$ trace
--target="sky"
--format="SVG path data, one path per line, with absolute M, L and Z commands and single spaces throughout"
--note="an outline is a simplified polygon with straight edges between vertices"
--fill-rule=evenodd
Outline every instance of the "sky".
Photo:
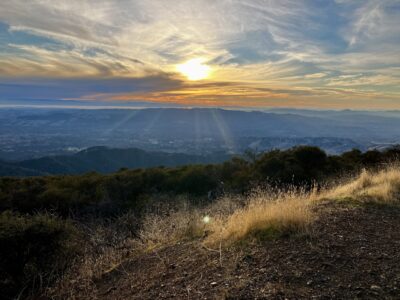
M 278 107 L 328 109 L 370 109 L 385 110 L 400 109 L 400 0 L 67 0 L 0 0 L 0 104 L 41 103 L 81 103 L 131 105 L 139 104 L 160 105 L 263 108 Z M 190 76 L 184 72 L 194 60 L 206 76 Z

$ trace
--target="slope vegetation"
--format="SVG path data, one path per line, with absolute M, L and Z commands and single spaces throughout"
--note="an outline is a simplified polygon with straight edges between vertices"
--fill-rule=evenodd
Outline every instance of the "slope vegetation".
M 103 253 L 102 259 L 113 263 L 101 264 L 98 255 L 95 267 L 102 266 L 102 271 L 92 269 L 90 263 L 82 264 L 47 292 L 49 296 L 67 298 L 134 299 L 176 298 L 203 299 L 237 299 L 260 298 L 282 299 L 373 298 L 395 299 L 400 297 L 400 255 L 398 249 L 400 241 L 400 170 L 397 166 L 377 172 L 363 172 L 356 178 L 330 188 L 309 190 L 295 189 L 284 191 L 272 189 L 257 191 L 244 198 L 225 198 L 203 209 L 185 208 L 160 215 L 152 215 L 143 222 L 139 235 Z

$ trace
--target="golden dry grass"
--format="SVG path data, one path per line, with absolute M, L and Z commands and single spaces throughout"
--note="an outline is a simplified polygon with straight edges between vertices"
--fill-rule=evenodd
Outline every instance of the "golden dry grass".
M 386 204 L 400 202 L 400 168 L 397 164 L 380 171 L 368 171 L 364 170 L 353 180 L 347 183 L 339 185 L 325 192 L 322 196 L 331 199 L 353 199 L 351 200 L 366 202 L 364 201 Z
M 312 209 L 322 200 L 350 200 L 362 203 L 366 201 L 385 204 L 400 203 L 400 168 L 397 164 L 380 171 L 362 171 L 359 175 L 352 179 L 327 189 L 307 191 L 303 189 L 277 190 L 272 188 L 261 190 L 257 190 L 247 197 L 225 197 L 204 208 L 195 208 L 187 205 L 176 210 L 162 210 L 157 213 L 150 214 L 142 221 L 140 229 L 136 238 L 127 233 L 123 234 L 117 234 L 119 225 L 107 226 L 93 226 L 93 231 L 88 233 L 89 238 L 88 243 L 92 244 L 87 250 L 87 254 L 73 270 L 60 281 L 58 285 L 48 293 L 53 298 L 75 298 L 77 294 L 90 296 L 96 287 L 92 282 L 130 257 L 142 252 L 169 245 L 185 240 L 198 239 L 207 245 L 214 245 L 219 244 L 221 254 L 222 245 L 227 245 L 244 240 L 254 238 L 275 238 L 282 234 L 303 233 L 308 231 L 310 226 L 317 217 L 318 210 Z M 123 224 L 130 224 L 136 221 L 132 215 L 123 218 Z M 59 293 L 59 291 L 68 291 L 68 295 Z M 118 235 L 122 238 L 115 240 Z
M 269 193 L 257 191 L 249 197 L 248 202 L 245 206 L 234 211 L 232 214 L 218 222 L 213 226 L 211 235 L 204 241 L 211 244 L 222 241 L 230 243 L 242 240 L 248 237 L 266 237 L 283 234 L 297 232 L 305 232 L 315 217 L 310 205 L 311 203 L 310 199 L 314 197 L 314 193 L 306 193 L 303 191 L 292 190 L 287 192 Z
M 258 191 L 249 197 L 247 205 L 234 211 L 231 215 L 220 220 L 212 228 L 212 234 L 206 239 L 206 243 L 214 243 L 218 241 L 232 242 L 239 241 L 248 237 L 299 232 L 306 232 L 310 225 L 316 217 L 315 213 L 312 207 L 322 200 L 327 199 L 333 201 L 347 199 L 359 202 L 371 202 L 383 204 L 400 203 L 400 166 L 395 164 L 380 171 L 368 171 L 364 170 L 357 176 L 347 182 L 339 184 L 328 189 L 314 190 L 307 192 L 303 190 L 295 190 L 266 192 Z
M 139 238 L 145 246 L 146 250 L 150 250 L 158 247 L 175 243 L 182 240 L 200 237 L 203 233 L 204 229 L 204 225 L 201 221 L 201 217 L 198 211 L 194 210 L 184 210 L 182 211 L 173 212 L 166 215 L 156 215 L 150 214 L 145 217 L 142 228 L 139 233 Z
M 400 169 L 398 165 L 394 165 L 383 170 L 374 172 L 364 170 L 357 176 L 348 181 L 334 186 L 328 189 L 313 190 L 307 192 L 303 189 L 276 190 L 272 188 L 254 191 L 249 197 L 225 197 L 203 209 L 184 209 L 164 215 L 150 215 L 145 219 L 140 235 L 141 241 L 150 249 L 160 246 L 174 243 L 181 240 L 205 237 L 205 244 L 212 244 L 218 242 L 231 243 L 251 237 L 259 237 L 292 233 L 306 232 L 317 216 L 312 207 L 323 199 L 336 200 L 350 199 L 357 202 L 372 201 L 378 203 L 392 203 L 400 200 Z M 208 222 L 203 222 L 206 215 Z
M 235 212 L 239 207 L 241 199 L 237 197 L 224 197 L 204 208 L 195 208 L 187 205 L 175 211 L 168 211 L 156 214 L 150 214 L 145 217 L 143 221 L 141 230 L 139 232 L 139 238 L 146 250 L 150 250 L 162 246 L 170 245 L 183 240 L 190 240 L 206 236 L 209 232 L 213 232 L 227 216 Z

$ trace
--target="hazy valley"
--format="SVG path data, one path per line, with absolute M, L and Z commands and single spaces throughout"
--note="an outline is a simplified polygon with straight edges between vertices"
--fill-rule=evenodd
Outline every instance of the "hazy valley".
M 35 158 L 51 155 L 75 153 L 86 148 L 100 146 L 115 148 L 137 148 L 145 150 L 171 152 L 201 155 L 207 155 L 219 152 L 230 154 L 240 154 L 249 149 L 258 152 L 274 149 L 285 149 L 298 145 L 311 145 L 320 147 L 330 153 L 336 154 L 356 148 L 364 151 L 371 148 L 385 148 L 400 142 L 400 112 L 316 111 L 287 110 L 275 111 L 244 111 L 213 109 L 140 109 L 125 110 L 33 109 L 0 109 L 0 160 L 19 160 Z

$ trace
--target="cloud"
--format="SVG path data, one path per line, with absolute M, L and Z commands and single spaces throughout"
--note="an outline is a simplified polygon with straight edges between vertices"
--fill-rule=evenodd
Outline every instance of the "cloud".
M 181 81 L 172 79 L 166 76 L 156 75 L 158 76 L 152 76 L 140 78 L 127 78 L 117 77 L 100 79 L 96 78 L 52 78 L 38 78 L 0 79 L 0 99 L 4 100 L 39 99 L 53 99 L 57 100 L 70 99 L 82 99 L 89 95 L 99 94 L 110 95 L 117 93 L 141 93 L 178 89 L 182 85 Z
M 379 46 L 375 43 L 378 41 L 381 43 L 379 47 L 383 44 L 393 44 L 393 42 L 398 45 L 399 39 L 400 29 L 398 25 L 398 20 L 400 8 L 400 3 L 396 0 L 366 0 L 354 10 L 352 14 L 348 15 L 350 31 L 348 27 L 344 34 L 349 43 L 350 46 L 355 47 L 359 46 L 370 47 Z M 355 1 L 341 1 L 341 4 L 348 8 L 354 6 Z
M 120 86 L 121 90 L 84 89 L 76 82 L 77 98 L 95 95 L 99 98 L 108 98 L 130 95 L 150 100 L 165 97 L 181 101 L 209 101 L 222 105 L 230 101 L 240 102 L 244 105 L 269 103 L 270 99 L 279 99 L 283 106 L 293 102 L 295 97 L 300 97 L 302 102 L 319 103 L 338 97 L 336 101 L 376 97 L 377 103 L 400 101 L 399 81 L 400 73 L 400 3 L 396 0 L 335 0 L 322 1 L 288 0 L 277 1 L 265 0 L 173 0 L 73 0 L 65 1 L 43 0 L 3 0 L 0 4 L 0 22 L 7 26 L 0 26 L 0 79 L 24 82 L 28 79 L 42 78 L 41 84 L 49 83 L 48 78 L 55 78 L 73 90 L 73 78 L 81 78 L 108 86 L 105 80 L 125 78 L 132 81 L 132 91 Z M 175 65 L 195 57 L 203 57 L 215 70 L 208 86 L 187 86 L 175 71 Z M 139 79 L 148 82 L 149 90 L 139 92 L 135 87 Z M 168 83 L 161 88 L 155 84 L 154 78 L 164 78 Z
M 311 73 L 313 74 L 308 74 L 304 76 L 307 79 L 317 79 L 322 78 L 327 76 L 327 74 L 325 73 Z
M 160 73 L 161 71 L 147 66 L 141 61 L 99 50 L 90 52 L 81 51 L 77 49 L 57 49 L 56 51 L 30 45 L 25 45 L 9 44 L 8 46 L 23 53 L 22 55 L 16 54 L 11 57 L 0 66 L 0 74 L 11 76 L 22 76 L 27 77 L 31 76 L 50 77 L 48 76 L 65 77 L 72 77 L 76 76 L 85 77 L 98 77 L 123 76 L 136 77 L 147 76 L 150 74 Z
M 127 93 L 117 93 L 113 94 L 107 93 L 92 94 L 84 97 L 83 100 L 129 102 L 145 101 L 153 103 L 170 104 L 189 106 L 233 107 L 282 107 L 335 108 L 358 108 L 366 109 L 379 108 L 383 109 L 392 108 L 400 109 L 400 104 L 396 100 L 396 95 L 373 91 L 374 90 L 361 90 L 355 89 L 350 86 L 338 88 L 334 87 L 314 88 L 288 88 L 290 89 L 261 87 L 257 84 L 253 85 L 246 83 L 219 82 L 219 83 L 186 84 L 182 83 L 177 89 L 170 89 L 155 91 L 138 91 Z

